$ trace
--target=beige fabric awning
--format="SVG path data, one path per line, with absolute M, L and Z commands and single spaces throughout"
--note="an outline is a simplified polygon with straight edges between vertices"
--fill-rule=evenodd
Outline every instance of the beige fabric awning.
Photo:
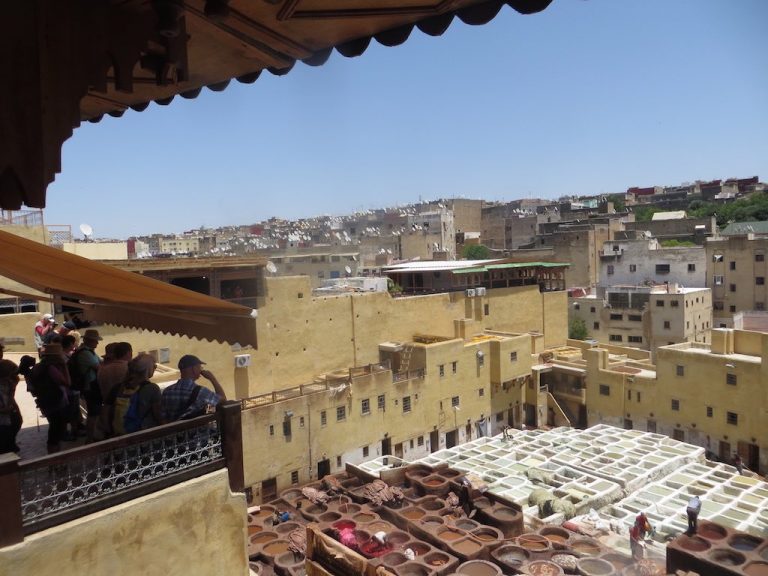
M 0 230 L 0 274 L 23 285 L 60 299 L 63 304 L 81 307 L 85 318 L 96 321 L 115 325 L 253 346 L 257 346 L 255 310 L 122 270 L 47 246 Z

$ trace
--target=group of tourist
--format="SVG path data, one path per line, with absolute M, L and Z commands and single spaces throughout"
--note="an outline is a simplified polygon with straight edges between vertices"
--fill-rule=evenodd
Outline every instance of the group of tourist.
M 108 343 L 101 358 L 96 352 L 103 339 L 97 329 L 87 328 L 82 335 L 81 343 L 77 346 L 76 325 L 70 321 L 59 325 L 51 314 L 44 314 L 35 326 L 34 333 L 39 359 L 23 355 L 19 365 L 1 358 L 4 347 L 0 342 L 0 453 L 20 451 L 15 439 L 22 425 L 21 411 L 15 399 L 15 391 L 21 376 L 25 377 L 28 391 L 34 396 L 38 407 L 49 423 L 47 445 L 48 453 L 60 451 L 62 442 L 84 436 L 87 443 L 197 416 L 213 410 L 226 396 L 216 377 L 202 366 L 206 364 L 194 355 L 183 355 L 178 363 L 181 378 L 163 391 L 151 380 L 157 367 L 154 357 L 144 352 L 134 356 L 132 345 L 127 342 Z M 201 376 L 209 381 L 214 391 L 195 383 Z

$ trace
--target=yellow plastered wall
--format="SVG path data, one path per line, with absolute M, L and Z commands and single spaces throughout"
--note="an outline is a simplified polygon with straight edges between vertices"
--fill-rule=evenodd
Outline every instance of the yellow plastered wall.
M 248 575 L 246 502 L 244 495 L 230 493 L 226 469 L 183 483 L 27 537 L 22 543 L 0 549 L 0 576 L 34 575 L 39 576 L 80 576 L 85 574 L 117 576 L 142 574 L 146 576 L 186 576 L 194 574 L 215 574 Z

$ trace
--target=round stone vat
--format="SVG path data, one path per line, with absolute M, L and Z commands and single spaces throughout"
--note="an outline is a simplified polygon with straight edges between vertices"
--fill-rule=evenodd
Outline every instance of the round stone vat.
M 371 512 L 359 512 L 353 515 L 353 520 L 359 524 L 366 524 L 374 521 L 379 519 L 378 515 Z
M 425 516 L 426 512 L 422 509 L 418 507 L 410 507 L 403 509 L 400 513 L 402 516 L 410 520 L 417 520 Z
M 472 531 L 471 535 L 477 539 L 483 542 L 495 542 L 503 540 L 503 536 L 500 531 L 492 527 L 488 526 L 482 526 Z
M 697 535 L 698 535 L 710 541 L 717 541 L 721 540 L 727 536 L 728 532 L 725 528 L 717 524 L 709 522 L 700 522 L 698 526 Z
M 456 521 L 455 524 L 456 527 L 462 530 L 468 531 L 472 531 L 480 526 L 478 523 L 473 520 L 467 518 L 463 518 Z
M 421 560 L 425 564 L 431 568 L 435 570 L 439 570 L 450 562 L 451 558 L 446 554 L 440 551 L 432 551 L 423 556 Z
M 330 523 L 334 523 L 342 517 L 340 513 L 336 512 L 326 512 L 317 517 L 320 522 Z
M 397 567 L 397 572 L 399 576 L 429 576 L 433 571 L 429 568 L 417 562 L 408 562 Z
M 741 553 L 737 551 L 728 549 L 722 549 L 718 548 L 709 552 L 708 557 L 712 561 L 725 566 L 738 566 L 742 564 L 746 561 L 746 557 Z
M 500 562 L 513 569 L 517 569 L 530 558 L 530 551 L 520 546 L 514 545 L 503 545 L 490 553 Z
M 259 524 L 249 524 L 248 527 L 248 532 L 249 536 L 257 533 L 262 531 L 263 527 Z
M 296 522 L 292 522 L 284 522 L 274 527 L 274 531 L 281 535 L 285 535 L 302 526 Z
M 260 546 L 269 542 L 276 539 L 278 536 L 276 532 L 261 532 L 251 536 L 250 539 L 251 544 Z
M 599 544 L 594 540 L 587 538 L 573 540 L 570 544 L 571 549 L 583 556 L 595 556 L 599 554 L 601 550 Z
M 262 553 L 268 556 L 276 557 L 289 551 L 289 541 L 281 539 L 276 539 L 264 545 L 262 549 Z
M 288 551 L 282 554 L 281 554 L 275 558 L 275 565 L 286 572 L 304 563 L 305 559 L 304 554 Z
M 758 561 L 748 563 L 743 569 L 744 573 L 748 576 L 768 576 L 768 562 Z
M 340 519 L 332 524 L 332 527 L 337 530 L 353 529 L 356 528 L 356 523 L 349 519 Z
M 735 550 L 744 551 L 751 551 L 756 549 L 763 541 L 762 539 L 748 534 L 738 534 L 731 537 L 728 541 L 729 546 Z
M 270 517 L 274 515 L 275 510 L 274 506 L 264 505 L 260 507 L 260 510 L 252 512 L 250 515 L 254 521 L 259 521 L 263 522 L 265 519 Z
M 410 548 L 414 553 L 416 557 L 422 556 L 430 552 L 432 548 L 428 544 L 418 541 L 410 541 L 402 545 L 403 549 Z
M 498 576 L 503 573 L 497 566 L 489 562 L 481 560 L 470 560 L 461 564 L 457 569 L 456 574 L 460 574 L 466 576 Z
M 600 557 L 609 562 L 613 565 L 616 572 L 619 573 L 625 568 L 633 563 L 633 560 L 629 557 L 621 554 L 615 553 L 609 553 Z
M 692 536 L 682 535 L 677 539 L 676 543 L 682 548 L 688 551 L 695 552 L 702 552 L 708 550 L 711 546 L 710 542 L 698 536 Z
M 438 516 L 428 515 L 430 516 L 425 516 L 421 519 L 421 523 L 428 528 L 432 527 L 433 528 L 439 525 L 443 525 L 444 521 L 442 517 Z
M 404 532 L 398 530 L 390 532 L 387 536 L 387 543 L 396 548 L 400 547 L 411 539 L 410 535 Z
M 565 529 L 555 526 L 545 526 L 538 531 L 539 534 L 543 536 L 552 543 L 553 547 L 562 548 L 570 538 L 571 533 Z
M 419 507 L 424 510 L 432 512 L 436 511 L 441 510 L 445 507 L 445 503 L 442 499 L 436 498 L 425 498 L 419 503 Z
M 384 565 L 389 566 L 398 566 L 406 562 L 408 559 L 403 553 L 399 552 L 391 552 L 381 557 L 381 561 Z
M 550 561 L 538 560 L 537 561 L 529 562 L 525 568 L 530 576 L 564 576 L 564 572 L 562 568 L 556 564 Z
M 465 537 L 448 543 L 457 556 L 464 559 L 473 559 L 482 552 L 484 545 L 473 539 Z
M 438 530 L 436 534 L 438 539 L 445 542 L 451 542 L 459 539 L 463 537 L 465 533 L 448 527 Z
M 375 533 L 381 531 L 388 532 L 392 530 L 393 528 L 392 524 L 383 520 L 376 520 L 366 525 L 365 528 L 372 533 Z
M 533 533 L 519 535 L 516 540 L 518 545 L 532 552 L 543 552 L 551 549 L 551 542 L 543 536 Z
M 615 569 L 613 564 L 605 559 L 597 558 L 583 558 L 577 561 L 577 572 L 583 576 L 611 576 L 615 574 Z
M 339 512 L 343 514 L 349 515 L 353 515 L 361 511 L 361 506 L 350 502 L 341 502 L 339 503 L 334 501 L 333 503 L 329 503 L 329 509 L 334 509 Z

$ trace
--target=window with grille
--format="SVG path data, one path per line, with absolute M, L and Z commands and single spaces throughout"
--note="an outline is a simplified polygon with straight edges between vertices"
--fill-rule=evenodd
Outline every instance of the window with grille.
M 710 418 L 713 417 L 713 407 L 709 406 L 707 406 L 706 409 L 706 416 Z
M 377 409 L 380 410 L 385 410 L 385 395 L 381 394 L 383 395 L 378 395 L 377 400 Z
M 608 385 L 600 384 L 599 387 L 599 394 L 602 395 L 606 396 L 610 396 L 610 388 Z
M 411 410 L 411 397 L 409 396 L 404 396 L 402 400 L 402 408 L 404 413 L 410 412 Z
M 726 420 L 727 424 L 732 425 L 738 425 L 738 414 L 733 412 L 727 412 L 726 415 Z
M 442 377 L 445 375 L 445 366 L 446 365 L 442 364 L 438 366 L 439 370 L 439 376 Z
M 327 413 L 324 409 L 320 414 L 321 426 L 323 426 L 327 425 Z
M 367 415 L 365 414 L 370 414 L 370 400 L 368 399 L 363 399 L 361 402 L 361 408 L 362 414 Z
M 676 399 L 672 399 L 671 402 L 671 409 L 674 411 L 679 411 L 680 409 L 680 401 Z
M 455 408 L 455 407 L 459 407 L 460 403 L 460 397 L 458 396 L 454 396 L 451 400 L 451 406 Z
M 453 361 L 455 362 L 452 362 L 452 373 L 455 374 L 457 373 L 457 361 Z
M 364 458 L 369 457 L 369 446 L 365 446 L 362 450 L 363 456 Z
M 734 387 L 737 383 L 737 376 L 736 374 L 728 373 L 726 376 L 726 383 L 729 385 L 733 385 Z
M 299 472 L 297 471 L 292 471 L 291 474 L 291 484 L 296 486 L 299 482 Z
M 346 406 L 340 406 L 336 408 L 336 417 L 337 421 L 342 421 L 346 419 Z

